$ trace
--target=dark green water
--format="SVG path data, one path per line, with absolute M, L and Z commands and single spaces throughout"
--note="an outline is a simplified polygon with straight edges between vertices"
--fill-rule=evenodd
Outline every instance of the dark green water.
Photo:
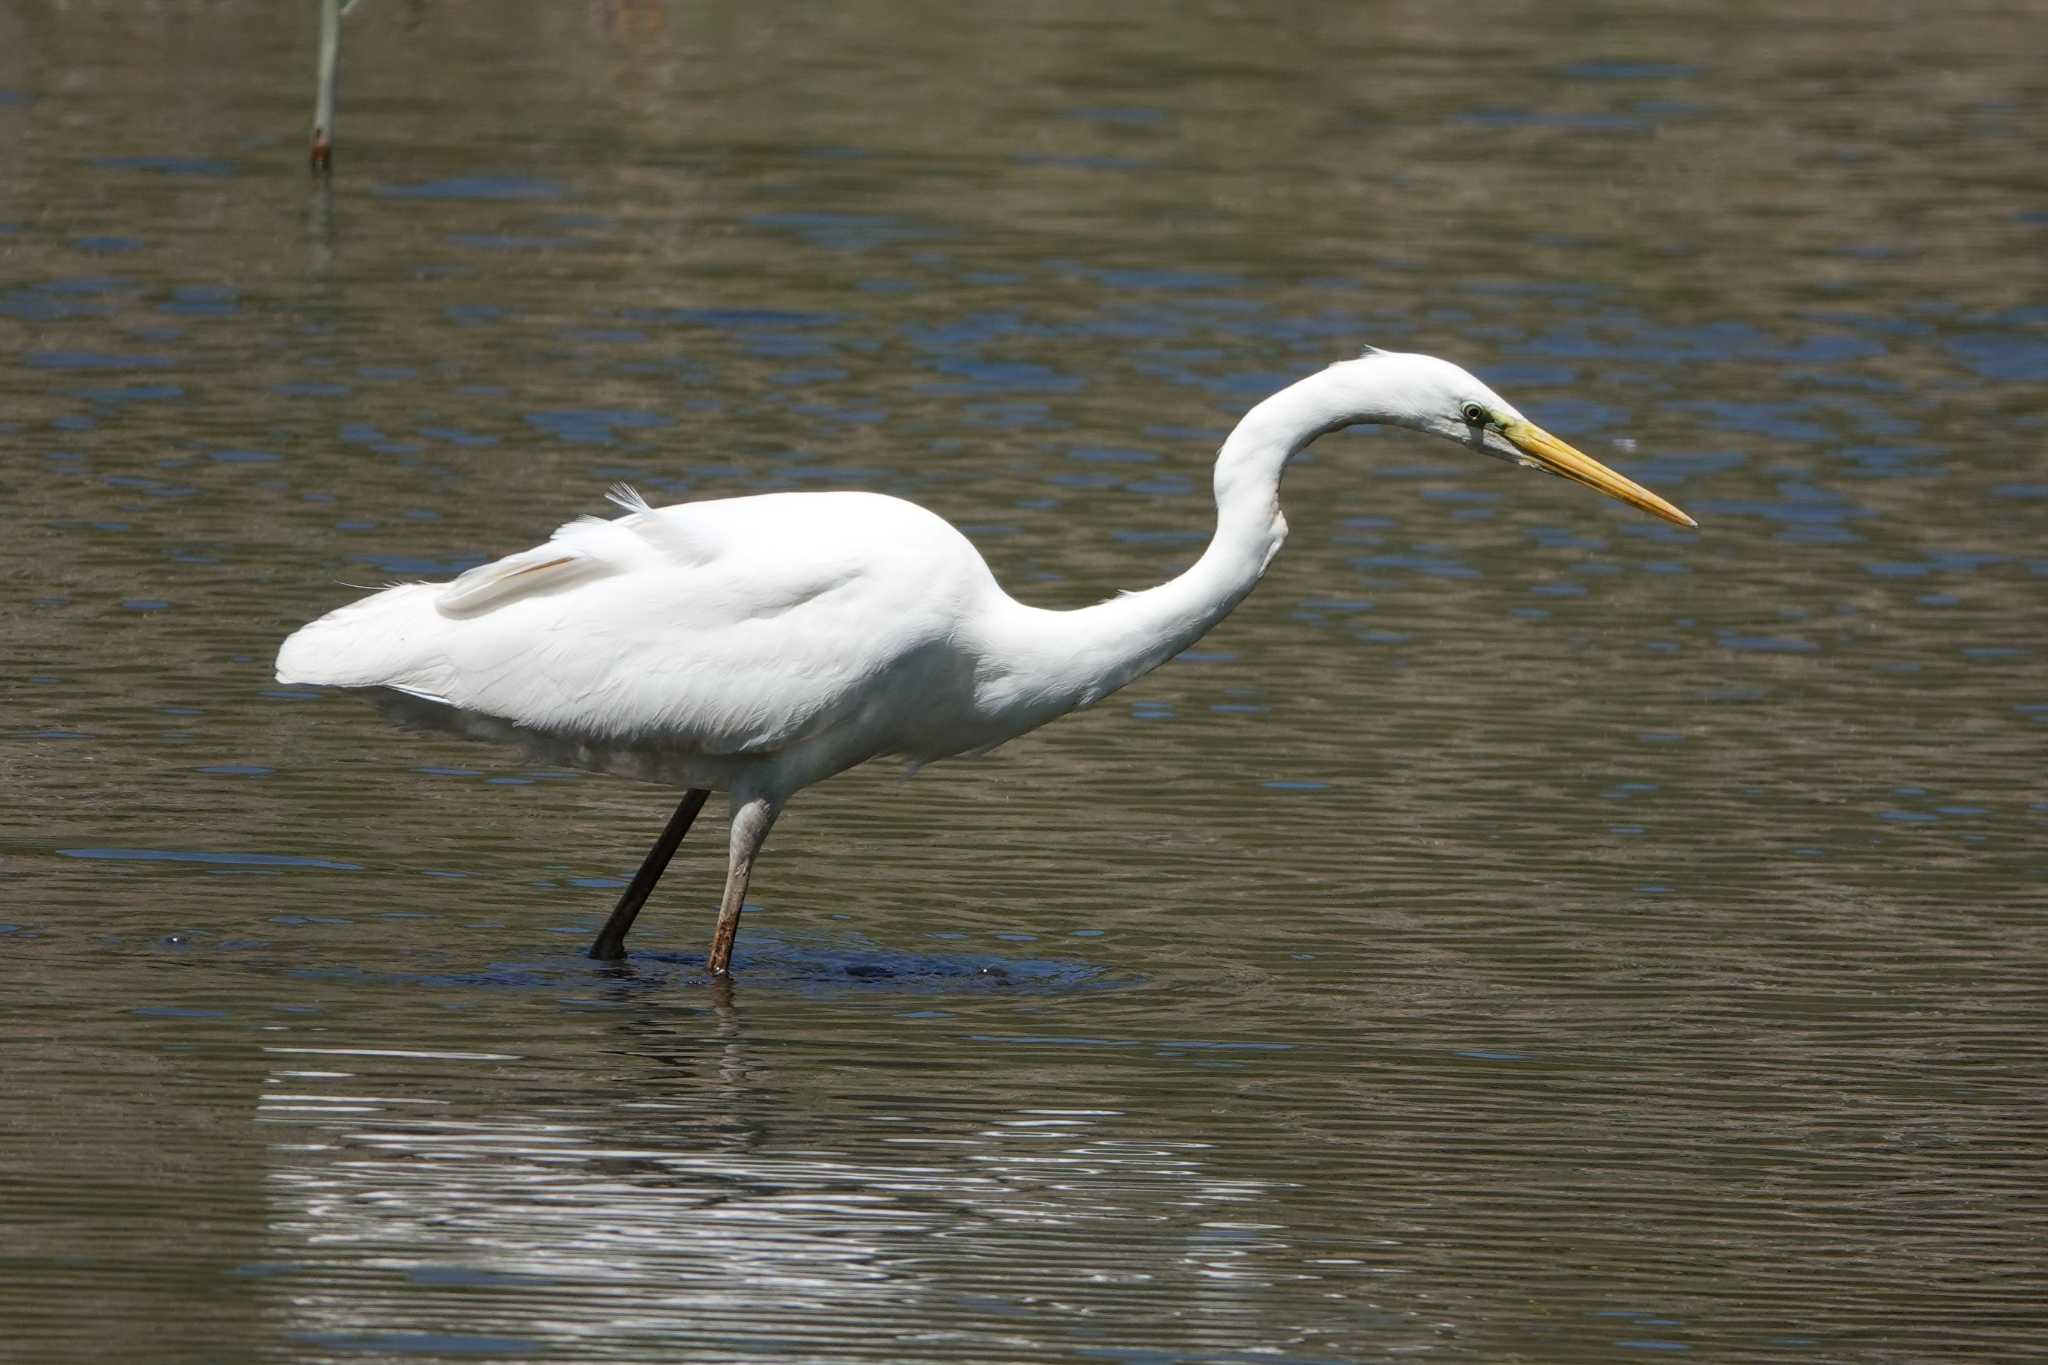
M 304 176 L 313 6 L 0 3 L 0 876 L 0 1351 L 26 1359 L 1171 1361 L 2028 1360 L 2042 1356 L 2048 899 L 2042 594 L 2048 586 L 2047 18 L 2031 4 L 1864 18 L 1825 6 L 1428 9 L 889 5 L 834 11 L 642 4 L 363 4 L 348 19 L 332 196 Z M 272 684 L 276 641 L 368 582 L 446 574 L 531 543 L 627 478 L 659 502 L 785 487 L 864 487 L 915 497 L 966 527 L 1019 597 L 1071 607 L 1175 573 L 1209 530 L 1208 455 L 1251 401 L 1366 342 L 1458 359 L 1544 424 L 1686 506 L 1699 534 L 1408 434 L 1332 437 L 1289 477 L 1290 543 L 1259 593 L 1184 660 L 983 762 L 847 774 L 792 804 L 758 872 L 729 997 L 700 975 L 719 878 L 716 840 L 685 848 L 617 971 L 580 956 L 673 795 L 383 726 L 367 705 Z

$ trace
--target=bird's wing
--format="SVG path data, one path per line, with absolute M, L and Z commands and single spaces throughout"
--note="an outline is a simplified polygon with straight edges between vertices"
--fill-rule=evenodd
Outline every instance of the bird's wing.
M 637 569 L 659 570 L 692 567 L 716 556 L 724 546 L 715 520 L 699 519 L 703 524 L 686 529 L 648 505 L 636 491 L 620 483 L 607 496 L 630 515 L 612 521 L 585 515 L 565 524 L 544 544 L 474 568 L 442 587 L 435 600 L 436 609 L 451 617 L 468 616 L 531 594 L 560 591 L 583 581 Z
M 946 629 L 938 559 L 954 556 L 958 533 L 911 504 L 865 494 L 792 494 L 688 504 L 658 510 L 621 498 L 630 514 L 612 521 L 587 518 L 565 525 L 545 544 L 470 570 L 448 584 L 403 586 L 330 614 L 287 641 L 278 670 L 298 681 L 382 686 L 557 734 L 718 754 L 776 750 L 862 711 L 889 668 Z

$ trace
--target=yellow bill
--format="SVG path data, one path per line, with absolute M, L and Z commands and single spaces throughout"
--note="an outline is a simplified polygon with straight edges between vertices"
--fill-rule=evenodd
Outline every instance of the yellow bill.
M 1676 506 L 1531 423 L 1518 421 L 1501 426 L 1501 433 L 1529 458 L 1528 463 L 1586 486 L 1678 525 L 1696 527 L 1696 521 Z

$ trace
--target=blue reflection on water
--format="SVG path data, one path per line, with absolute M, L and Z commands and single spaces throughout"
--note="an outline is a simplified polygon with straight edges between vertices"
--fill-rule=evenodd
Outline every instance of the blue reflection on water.
M 215 851 L 169 850 L 112 847 L 58 848 L 57 853 L 66 857 L 93 860 L 191 863 L 255 867 L 279 867 L 353 871 L 361 870 L 361 865 L 325 859 L 278 854 Z

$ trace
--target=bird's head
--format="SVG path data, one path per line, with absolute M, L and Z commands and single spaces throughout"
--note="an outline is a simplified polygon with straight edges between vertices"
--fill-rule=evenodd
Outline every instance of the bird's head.
M 1330 367 L 1347 386 L 1356 384 L 1370 420 L 1404 426 L 1439 436 L 1506 462 L 1555 474 L 1582 484 L 1676 524 L 1693 528 L 1697 523 L 1679 508 L 1535 425 L 1479 379 L 1453 363 L 1428 355 L 1368 350 L 1362 357 Z

